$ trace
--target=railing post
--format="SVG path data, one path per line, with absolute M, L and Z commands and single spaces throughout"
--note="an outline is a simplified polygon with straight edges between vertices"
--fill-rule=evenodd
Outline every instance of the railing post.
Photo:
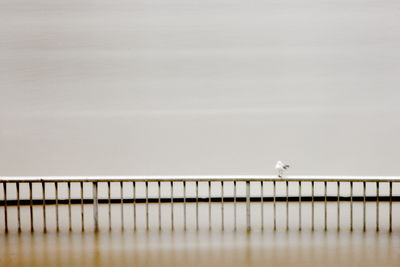
M 234 231 L 238 230 L 237 229 L 237 205 L 236 201 L 237 203 L 236 196 L 237 194 L 236 181 L 234 181 Z
M 136 231 L 136 183 L 134 180 L 132 184 L 133 194 L 133 217 L 134 231 Z
M 97 232 L 98 232 L 99 228 L 98 217 L 98 186 L 97 182 L 93 182 L 93 206 L 94 224 L 94 231 Z
M 111 202 L 111 185 L 110 181 L 107 182 L 108 194 L 108 218 L 109 232 L 113 231 L 112 230 L 112 219 Z
M 299 181 L 299 231 L 303 230 L 302 229 L 302 217 L 301 208 L 302 202 L 301 204 L 302 200 L 301 187 L 301 181 Z
M 120 202 L 121 206 L 121 231 L 125 230 L 124 229 L 124 202 L 123 189 L 124 185 L 122 181 L 120 183 L 120 196 L 121 200 L 120 198 L 121 204 Z
M 250 181 L 246 181 L 246 220 L 247 230 L 248 232 L 251 231 L 251 222 L 250 199 Z
M 210 232 L 212 227 L 211 224 L 212 220 L 211 219 L 211 181 L 208 182 L 209 192 L 209 200 L 208 198 L 209 202 L 208 204 L 209 212 L 209 217 L 208 215 L 209 219 L 208 217 L 209 221 L 209 230 Z
M 276 229 L 276 181 L 273 181 L 273 214 L 274 220 L 273 218 L 274 222 L 273 220 L 274 228 L 274 232 Z
M 145 184 L 145 198 L 146 204 L 145 202 L 146 206 L 146 229 L 148 232 L 149 228 L 149 209 L 148 192 L 148 181 L 146 181 Z
M 29 187 L 30 203 L 30 220 L 31 232 L 34 232 L 34 228 L 33 215 L 33 202 L 32 191 L 33 193 L 32 186 L 32 182 L 29 182 Z
M 290 182 L 286 181 L 286 231 L 290 230 L 289 229 L 289 183 Z
M 224 185 L 222 180 L 221 183 L 221 230 L 224 231 Z
M 83 188 L 83 182 L 80 182 L 81 194 L 81 231 L 84 232 L 84 206 L 83 195 L 84 197 Z
M 376 205 L 376 230 L 378 233 L 379 229 L 379 182 L 376 182 L 376 194 L 377 198 Z
M 183 181 L 183 200 L 184 216 L 184 230 L 185 232 L 187 228 L 186 227 L 186 183 L 187 182 Z
M 159 226 L 159 230 L 160 232 L 162 228 L 161 224 L 162 222 L 161 205 L 161 183 L 162 182 L 158 181 L 158 216 Z
M 198 181 L 196 181 L 196 229 L 198 232 L 199 228 L 199 222 L 198 218 L 199 216 L 198 195 Z
M 327 183 L 325 180 L 324 185 L 324 231 L 327 231 Z
M 18 231 L 19 233 L 21 232 L 21 228 L 20 211 L 20 193 L 19 182 L 16 183 L 17 199 L 17 208 L 18 224 Z
M 311 182 L 312 190 L 312 215 L 311 213 L 312 219 L 312 231 L 314 231 L 314 181 Z
M 260 191 L 261 197 L 260 199 L 261 203 L 261 230 L 264 230 L 264 204 L 263 206 L 264 200 L 264 190 L 263 183 L 265 182 L 261 181 L 260 183 L 261 189 L 261 193 Z
M 8 222 L 7 205 L 7 187 L 6 182 L 3 182 L 4 201 L 4 213 L 5 227 L 5 231 L 7 234 L 8 230 Z
M 389 185 L 389 202 L 390 200 L 389 207 L 389 232 L 392 232 L 392 182 L 390 182 Z
M 366 230 L 366 182 L 363 182 L 363 232 L 367 231 Z
M 43 206 L 43 232 L 45 233 L 47 232 L 46 221 L 46 207 L 45 200 L 46 202 L 45 195 L 45 182 L 42 182 L 42 190 Z
M 54 183 L 55 187 L 55 202 L 56 208 L 55 206 L 56 210 L 56 231 L 59 232 L 59 213 L 58 196 L 58 183 L 56 182 Z
M 71 204 L 71 183 L 69 182 L 67 183 L 68 189 L 68 210 L 69 226 L 69 230 L 71 233 L 72 229 L 72 221 Z
M 173 207 L 174 202 L 173 189 L 173 181 L 170 182 L 171 186 L 171 230 L 174 231 L 174 205 Z
M 350 185 L 350 231 L 353 231 L 353 183 L 351 180 Z
M 340 229 L 340 183 L 338 180 L 337 185 L 337 230 L 339 233 Z

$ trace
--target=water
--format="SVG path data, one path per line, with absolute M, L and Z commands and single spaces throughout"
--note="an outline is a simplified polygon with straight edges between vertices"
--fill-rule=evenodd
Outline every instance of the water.
M 392 0 L 309 0 L 299 3 L 295 1 L 183 0 L 118 0 L 111 2 L 103 0 L 56 1 L 2 0 L 0 6 L 0 118 L 0 175 L 146 175 L 273 174 L 275 161 L 282 160 L 291 164 L 290 174 L 323 175 L 398 175 L 400 171 L 398 163 L 400 116 L 398 101 L 400 28 L 398 16 L 398 1 Z
M 100 233 L 92 233 L 91 216 L 86 216 L 87 229 L 85 233 L 80 233 L 80 206 L 72 206 L 73 226 L 73 233 L 68 233 L 67 210 L 65 206 L 60 206 L 61 232 L 56 234 L 53 215 L 48 217 L 48 234 L 41 233 L 41 207 L 35 207 L 34 212 L 36 230 L 34 234 L 29 234 L 29 225 L 25 222 L 22 234 L 16 234 L 15 210 L 10 209 L 11 233 L 0 236 L 0 262 L 2 266 L 124 266 L 128 265 L 143 266 L 244 266 L 259 266 L 264 264 L 310 266 L 330 265 L 375 266 L 397 266 L 400 259 L 400 229 L 398 212 L 394 214 L 395 225 L 393 234 L 387 233 L 387 203 L 381 204 L 381 233 L 375 233 L 374 217 L 375 207 L 374 203 L 367 203 L 367 233 L 362 233 L 362 203 L 355 203 L 355 232 L 349 232 L 349 216 L 348 203 L 342 203 L 342 232 L 336 232 L 336 204 L 328 203 L 328 232 L 323 232 L 323 203 L 316 203 L 316 229 L 313 233 L 310 229 L 310 203 L 303 203 L 303 229 L 300 233 L 297 229 L 297 203 L 290 203 L 290 231 L 285 231 L 285 203 L 278 203 L 277 232 L 272 231 L 272 221 L 271 204 L 265 202 L 265 231 L 260 231 L 260 205 L 252 204 L 252 221 L 253 229 L 251 233 L 245 232 L 244 211 L 244 204 L 238 204 L 238 232 L 233 232 L 233 205 L 227 202 L 225 209 L 225 231 L 220 231 L 220 204 L 213 204 L 212 211 L 213 220 L 212 231 L 208 231 L 207 204 L 200 204 L 200 232 L 194 231 L 194 205 L 188 205 L 188 231 L 183 232 L 182 204 L 175 204 L 175 231 L 171 233 L 168 215 L 171 207 L 167 204 L 162 204 L 163 222 L 163 230 L 159 233 L 156 213 L 157 205 L 150 204 L 151 231 L 145 232 L 144 205 L 138 206 L 138 230 L 133 232 L 132 217 L 126 204 L 125 211 L 125 231 L 120 233 L 120 205 L 112 205 L 113 219 L 113 231 L 108 233 L 107 205 L 100 205 Z M 86 206 L 85 211 L 90 215 L 91 206 Z M 400 206 L 396 203 L 393 210 L 399 210 Z M 50 212 L 55 207 L 47 207 Z M 23 210 L 23 218 L 28 213 Z
M 352 233 L 318 232 L 312 233 L 307 231 L 303 232 L 292 231 L 288 232 L 256 232 L 250 233 L 216 232 L 178 232 L 122 233 L 104 233 L 95 234 L 89 233 L 83 234 L 77 233 L 45 234 L 12 234 L 0 237 L 0 243 L 2 247 L 0 262 L 2 266 L 124 266 L 128 265 L 141 266 L 257 266 L 268 264 L 287 266 L 293 265 L 302 266 L 344 266 L 397 266 L 399 261 L 400 238 L 398 234 Z
M 277 203 L 277 232 L 273 231 L 272 203 L 264 203 L 264 223 L 265 231 L 261 231 L 260 203 L 251 204 L 252 220 L 252 233 L 246 233 L 245 214 L 245 203 L 239 203 L 237 208 L 238 220 L 238 231 L 233 232 L 233 203 L 225 203 L 224 208 L 225 231 L 221 231 L 221 221 L 220 204 L 212 204 L 212 230 L 208 232 L 208 204 L 201 203 L 199 207 L 200 219 L 200 230 L 195 232 L 195 204 L 187 204 L 187 232 L 183 231 L 183 204 L 174 204 L 175 220 L 175 231 L 170 231 L 170 204 L 162 204 L 162 231 L 158 231 L 158 204 L 149 204 L 150 222 L 150 231 L 145 231 L 145 205 L 137 205 L 137 231 L 133 231 L 132 205 L 124 205 L 124 232 L 120 232 L 120 205 L 112 204 L 112 232 L 108 232 L 108 205 L 99 205 L 100 233 L 93 233 L 92 205 L 85 205 L 85 233 L 81 233 L 80 205 L 72 205 L 72 232 L 68 233 L 67 206 L 60 205 L 60 233 L 55 232 L 54 206 L 47 206 L 47 225 L 48 233 L 43 234 L 42 207 L 38 206 L 34 207 L 35 233 L 29 233 L 29 212 L 27 207 L 22 207 L 22 234 L 17 234 L 16 207 L 9 208 L 10 234 L 0 236 L 0 246 L 4 248 L 0 253 L 0 266 L 108 266 L 112 265 L 159 266 L 222 266 L 259 266 L 267 262 L 276 265 L 295 264 L 301 266 L 339 265 L 372 266 L 397 266 L 400 259 L 400 229 L 399 204 L 394 202 L 394 224 L 393 233 L 388 233 L 388 203 L 380 203 L 380 233 L 375 233 L 375 203 L 367 203 L 367 233 L 362 232 L 362 203 L 355 202 L 354 207 L 354 232 L 349 232 L 350 221 L 349 203 L 341 203 L 341 232 L 336 231 L 336 203 L 328 203 L 328 232 L 323 231 L 323 203 L 315 203 L 315 231 L 311 232 L 311 203 L 302 203 L 302 231 L 298 231 L 298 203 L 289 203 L 289 231 L 286 231 L 286 203 Z

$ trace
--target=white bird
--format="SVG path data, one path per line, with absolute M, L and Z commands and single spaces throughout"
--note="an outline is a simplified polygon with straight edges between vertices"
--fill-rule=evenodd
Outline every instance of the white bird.
M 282 178 L 283 171 L 289 168 L 290 166 L 280 161 L 278 161 L 275 166 L 275 169 L 279 170 L 278 171 L 278 177 Z

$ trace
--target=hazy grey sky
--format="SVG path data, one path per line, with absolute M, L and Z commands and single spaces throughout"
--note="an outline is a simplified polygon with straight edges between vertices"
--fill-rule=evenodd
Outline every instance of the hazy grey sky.
M 398 1 L 324 0 L 293 1 L 183 0 L 49 1 L 3 0 L 0 4 L 0 175 L 45 175 L 238 174 L 273 174 L 275 161 L 288 161 L 293 166 L 289 174 L 364 175 L 400 175 L 399 154 L 400 106 L 400 5 Z

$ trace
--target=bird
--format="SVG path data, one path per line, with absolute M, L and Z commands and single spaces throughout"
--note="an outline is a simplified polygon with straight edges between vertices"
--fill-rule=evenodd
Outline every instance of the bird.
M 278 177 L 282 178 L 283 171 L 289 168 L 290 166 L 280 161 L 277 161 L 276 166 L 275 164 L 275 169 L 279 170 L 278 171 Z

